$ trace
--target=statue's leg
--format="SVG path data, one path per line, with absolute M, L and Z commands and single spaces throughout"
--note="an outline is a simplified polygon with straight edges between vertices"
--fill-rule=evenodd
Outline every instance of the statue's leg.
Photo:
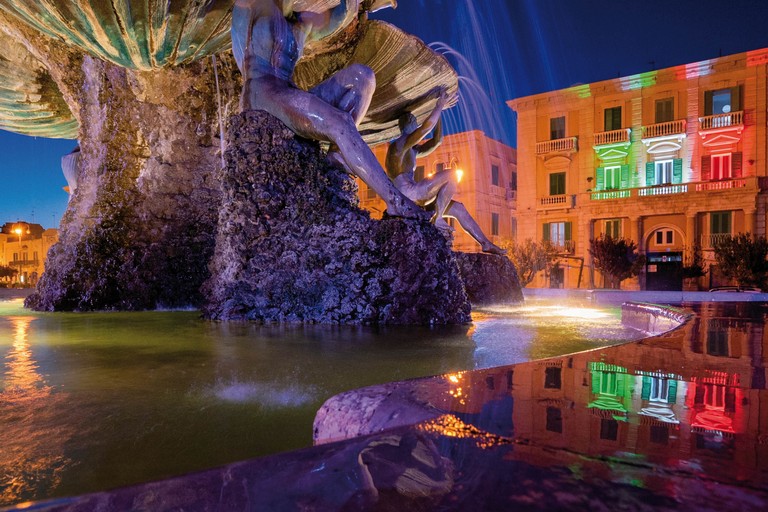
M 320 98 L 327 103 L 351 115 L 354 121 L 355 125 L 359 125 L 367 112 L 376 86 L 375 76 L 372 70 L 367 66 L 359 64 L 353 64 L 330 76 L 330 77 L 313 88 L 309 92 Z
M 444 170 L 432 176 L 427 177 L 416 184 L 417 190 L 417 201 L 425 203 L 435 200 L 435 212 L 431 220 L 434 225 L 440 229 L 450 231 L 452 229 L 444 219 L 446 212 L 457 189 L 455 171 L 451 170 Z
M 461 202 L 451 201 L 445 215 L 456 218 L 463 229 L 474 239 L 480 244 L 483 252 L 494 254 L 506 254 L 506 250 L 502 249 L 491 242 L 485 235 L 480 227 Z
M 338 147 L 348 170 L 359 177 L 385 201 L 389 215 L 416 218 L 421 218 L 425 215 L 422 210 L 398 191 L 358 132 L 351 114 L 336 108 L 317 96 L 301 90 L 282 80 L 272 77 L 263 77 L 251 81 L 251 104 L 256 108 L 263 109 L 281 120 L 298 135 L 306 138 L 330 142 Z

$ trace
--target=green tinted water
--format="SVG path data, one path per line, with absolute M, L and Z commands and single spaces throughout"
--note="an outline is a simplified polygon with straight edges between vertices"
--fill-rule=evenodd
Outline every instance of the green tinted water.
M 506 364 L 587 349 L 639 336 L 619 326 L 619 310 L 551 310 L 546 304 L 491 310 L 476 315 L 473 326 L 437 328 L 393 328 L 306 326 L 280 327 L 213 323 L 200 320 L 198 312 L 99 313 L 93 314 L 40 314 L 27 311 L 17 302 L 0 302 L 0 355 L 4 364 L 0 387 L 0 504 L 94 491 L 217 466 L 225 463 L 311 445 L 311 423 L 321 403 L 335 393 L 367 385 L 470 368 Z

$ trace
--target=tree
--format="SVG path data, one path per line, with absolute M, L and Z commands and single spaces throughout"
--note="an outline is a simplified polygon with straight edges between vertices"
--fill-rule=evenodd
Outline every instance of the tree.
M 5 278 L 11 278 L 16 275 L 18 271 L 10 266 L 0 265 L 0 279 Z
M 690 255 L 686 257 L 685 264 L 682 268 L 682 278 L 696 278 L 703 277 L 708 271 L 705 264 L 700 243 L 696 242 L 692 247 Z
M 729 235 L 717 239 L 714 244 L 714 250 L 716 263 L 720 272 L 724 277 L 735 280 L 739 286 L 752 286 L 766 289 L 766 282 L 768 278 L 768 242 L 764 236 L 753 236 L 749 232 L 738 234 L 734 236 Z
M 619 289 L 621 281 L 637 275 L 645 264 L 646 258 L 637 252 L 637 247 L 634 241 L 621 237 L 615 238 L 602 233 L 597 239 L 590 240 L 589 252 L 593 259 L 595 269 L 604 274 L 610 288 Z
M 516 267 L 521 287 L 525 287 L 532 282 L 536 275 L 539 271 L 548 269 L 553 263 L 556 258 L 557 254 L 555 247 L 549 242 L 539 243 L 527 238 L 523 243 L 509 242 L 502 245 L 508 250 L 507 255 Z

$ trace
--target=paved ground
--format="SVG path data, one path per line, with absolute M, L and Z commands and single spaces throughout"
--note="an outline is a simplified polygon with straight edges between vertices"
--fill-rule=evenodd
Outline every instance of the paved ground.
M 12 288 L 0 288 L 0 300 L 7 300 L 26 297 L 36 290 L 33 288 L 18 289 Z

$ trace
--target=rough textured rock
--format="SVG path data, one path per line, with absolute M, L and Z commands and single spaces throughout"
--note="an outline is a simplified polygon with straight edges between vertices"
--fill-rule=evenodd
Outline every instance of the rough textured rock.
M 357 207 L 353 180 L 347 174 L 328 166 L 317 144 L 296 138 L 281 122 L 263 112 L 252 111 L 230 117 L 228 129 L 227 165 L 221 176 L 224 197 L 219 219 L 215 256 L 211 264 L 211 277 L 204 288 L 207 301 L 203 311 L 208 318 L 267 321 L 296 321 L 330 323 L 427 324 L 465 323 L 469 321 L 469 305 L 447 242 L 429 222 L 393 218 L 377 221 Z
M 465 289 L 472 306 L 518 303 L 523 301 L 522 289 L 520 285 L 517 272 L 513 264 L 507 257 L 480 253 L 466 253 L 456 252 L 454 255 L 460 270 L 460 274 L 464 282 Z
M 220 190 L 213 174 L 220 166 L 214 75 L 210 60 L 152 73 L 134 72 L 87 56 L 75 61 L 67 76 L 73 86 L 69 90 L 77 108 L 73 110 L 80 121 L 80 169 L 75 190 L 60 226 L 60 242 L 51 249 L 37 292 L 26 303 L 37 310 L 133 310 L 200 305 L 201 299 L 199 288 L 208 276 L 208 262 L 213 254 Z M 235 104 L 240 87 L 233 61 L 221 59 L 219 69 L 225 104 Z

